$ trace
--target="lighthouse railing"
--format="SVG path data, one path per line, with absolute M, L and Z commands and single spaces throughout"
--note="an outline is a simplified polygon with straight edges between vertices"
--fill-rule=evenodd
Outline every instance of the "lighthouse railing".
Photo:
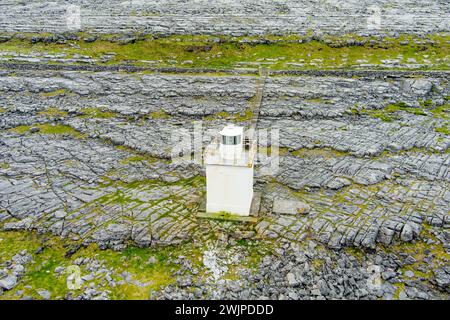
M 204 154 L 205 163 L 208 164 L 229 165 L 244 166 L 252 166 L 254 162 L 255 154 L 256 156 L 257 147 L 256 140 L 252 140 L 248 142 L 248 148 L 243 148 L 242 152 L 241 152 L 232 159 L 227 159 L 223 158 L 220 149 L 220 139 L 216 136 L 211 142 L 205 149 Z

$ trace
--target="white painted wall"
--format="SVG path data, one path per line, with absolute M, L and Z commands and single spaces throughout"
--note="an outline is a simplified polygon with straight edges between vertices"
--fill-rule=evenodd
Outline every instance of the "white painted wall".
M 223 211 L 238 215 L 247 216 L 249 215 L 253 194 L 253 166 L 250 167 L 244 166 L 210 165 L 206 164 L 206 176 L 207 198 L 206 211 L 209 213 L 215 213 Z

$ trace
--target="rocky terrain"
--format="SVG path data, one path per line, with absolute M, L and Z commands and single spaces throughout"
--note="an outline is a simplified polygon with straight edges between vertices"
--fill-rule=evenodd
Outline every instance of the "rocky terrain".
M 59 32 L 65 29 L 74 29 L 94 31 L 100 33 L 124 33 L 141 32 L 161 35 L 182 34 L 193 34 L 212 35 L 223 34 L 235 36 L 249 35 L 305 33 L 309 30 L 319 30 L 324 33 L 359 33 L 363 35 L 384 33 L 388 30 L 395 33 L 423 33 L 449 31 L 449 9 L 446 0 L 420 1 L 416 0 L 396 1 L 386 0 L 368 1 L 310 0 L 306 1 L 294 0 L 261 1 L 253 0 L 238 1 L 234 0 L 219 0 L 215 1 L 199 0 L 190 1 L 176 0 L 157 0 L 147 1 L 137 0 L 89 1 L 78 0 L 64 2 L 36 1 L 27 2 L 21 1 L 9 1 L 3 5 L 0 27 L 4 31 L 35 32 Z M 383 28 L 377 25 L 377 18 L 371 22 L 381 30 L 367 31 L 367 19 L 380 12 L 384 15 Z M 81 12 L 83 19 L 81 26 L 75 23 L 68 26 L 66 16 Z
M 8 3 L 0 14 L 0 207 L 0 299 L 202 299 L 448 299 L 450 287 L 450 153 L 449 117 L 450 113 L 448 6 L 442 1 L 429 1 L 427 5 L 414 1 L 377 1 L 384 15 L 394 17 L 377 30 L 367 30 L 367 6 L 364 2 L 314 1 L 239 1 L 206 5 L 204 1 L 139 2 L 72 1 L 82 7 L 82 29 L 66 33 L 59 16 L 67 11 L 63 4 L 37 1 Z M 262 195 L 257 223 L 240 223 L 196 218 L 206 191 L 202 162 L 190 160 L 193 144 L 205 147 L 225 124 L 231 122 L 248 127 L 256 115 L 259 143 L 254 189 Z M 306 212 L 277 212 L 275 201 L 306 204 Z M 73 290 L 66 286 L 73 266 L 78 267 L 82 284 Z M 258 105 L 257 93 L 262 91 L 262 104 Z M 173 156 L 184 156 L 183 161 L 173 161 Z M 204 38 L 182 38 L 196 34 Z M 267 77 L 259 68 L 267 68 Z M 317 29 L 312 36 L 307 29 Z

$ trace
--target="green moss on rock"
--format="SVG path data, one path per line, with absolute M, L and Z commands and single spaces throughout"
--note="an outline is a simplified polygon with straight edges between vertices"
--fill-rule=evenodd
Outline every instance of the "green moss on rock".
M 112 118 L 116 116 L 116 113 L 110 111 L 104 110 L 100 108 L 96 108 L 90 107 L 92 108 L 84 108 L 80 110 L 80 113 L 83 115 L 80 117 L 89 118 L 96 118 L 103 119 Z
M 69 126 L 56 124 L 51 124 L 45 123 L 47 124 L 40 124 L 33 126 L 24 125 L 20 126 L 10 129 L 10 131 L 20 134 L 26 134 L 31 133 L 32 129 L 36 129 L 36 133 L 48 135 L 69 135 L 78 138 L 80 138 L 84 136 L 78 131 Z

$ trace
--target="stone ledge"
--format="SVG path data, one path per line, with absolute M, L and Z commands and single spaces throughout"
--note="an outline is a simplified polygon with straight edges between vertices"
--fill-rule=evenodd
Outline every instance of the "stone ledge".
M 199 218 L 215 219 L 217 220 L 236 221 L 247 222 L 256 223 L 257 221 L 257 217 L 249 216 L 245 216 L 235 215 L 227 213 L 214 213 L 202 212 L 198 212 L 196 216 Z
M 261 198 L 261 194 L 256 192 L 255 192 L 253 196 L 252 202 L 250 210 L 250 216 L 242 216 L 224 212 L 214 213 L 206 212 L 206 197 L 202 198 L 199 210 L 196 215 L 197 218 L 203 218 L 220 220 L 245 222 L 256 223 L 258 220 Z

